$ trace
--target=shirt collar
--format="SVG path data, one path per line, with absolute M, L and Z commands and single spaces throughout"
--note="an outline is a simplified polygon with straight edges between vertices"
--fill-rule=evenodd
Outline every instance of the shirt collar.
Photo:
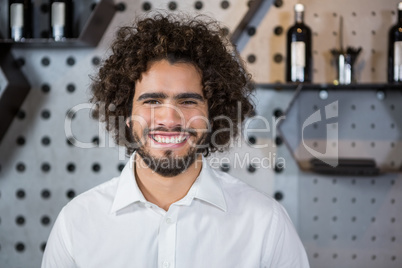
M 197 189 L 194 198 L 200 199 L 213 205 L 221 209 L 226 212 L 227 208 L 226 203 L 222 189 L 217 177 L 218 177 L 214 170 L 210 167 L 205 158 L 203 156 L 202 162 L 203 166 L 198 178 L 197 179 Z
M 134 161 L 135 157 L 135 153 L 133 153 L 123 169 L 119 178 L 118 184 L 116 192 L 111 210 L 111 214 L 133 203 L 138 202 L 146 202 L 146 200 L 138 186 L 135 178 L 134 171 L 135 162 Z
M 186 195 L 192 195 L 191 198 L 197 198 L 213 205 L 221 209 L 226 212 L 227 208 L 223 192 L 214 170 L 209 165 L 204 157 L 202 157 L 202 169 L 197 179 L 190 189 L 189 193 Z M 134 173 L 134 166 L 135 153 L 133 153 L 121 173 L 111 210 L 111 213 L 114 213 L 121 209 L 126 207 L 131 204 L 138 202 L 146 203 L 147 202 L 137 184 Z

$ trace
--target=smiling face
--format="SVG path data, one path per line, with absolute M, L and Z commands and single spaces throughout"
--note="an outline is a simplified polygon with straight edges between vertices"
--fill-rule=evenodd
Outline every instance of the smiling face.
M 153 63 L 136 83 L 135 88 L 130 126 L 135 141 L 141 144 L 137 151 L 146 165 L 160 175 L 168 177 L 175 176 L 186 170 L 196 159 L 196 154 L 205 142 L 209 125 L 208 120 L 208 104 L 202 93 L 201 75 L 194 65 L 187 63 L 179 63 L 171 64 L 166 60 L 161 60 Z

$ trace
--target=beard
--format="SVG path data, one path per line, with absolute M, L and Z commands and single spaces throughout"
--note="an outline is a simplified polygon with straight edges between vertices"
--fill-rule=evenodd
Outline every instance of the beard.
M 132 135 L 132 140 L 136 143 L 138 147 L 136 151 L 141 157 L 144 163 L 153 171 L 161 176 L 166 177 L 173 177 L 179 175 L 185 171 L 194 163 L 198 156 L 200 154 L 204 151 L 207 143 L 207 139 L 208 135 L 207 133 L 202 134 L 195 142 L 184 156 L 175 156 L 173 150 L 165 150 L 165 151 L 162 157 L 158 157 L 151 155 L 150 151 L 146 146 L 148 138 L 149 129 L 144 129 L 143 136 L 145 140 L 141 140 L 141 139 L 133 129 L 130 123 L 130 128 Z M 192 136 L 198 137 L 196 131 L 192 130 L 184 130 L 175 128 L 170 131 L 171 132 L 188 132 Z M 157 128 L 152 131 L 161 131 L 170 132 L 168 130 L 164 128 Z

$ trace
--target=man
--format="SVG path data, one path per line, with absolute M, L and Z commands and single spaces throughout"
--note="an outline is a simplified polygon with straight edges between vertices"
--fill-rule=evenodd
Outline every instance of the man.
M 277 202 L 229 175 L 211 169 L 204 158 L 212 152 L 222 151 L 230 147 L 233 137 L 238 134 L 240 124 L 253 107 L 248 98 L 250 93 L 250 76 L 244 68 L 242 62 L 216 23 L 203 21 L 199 18 L 178 18 L 171 15 L 158 14 L 140 21 L 134 27 L 121 27 L 112 46 L 112 55 L 105 61 L 92 85 L 93 96 L 92 101 L 97 103 L 95 113 L 114 135 L 117 143 L 125 146 L 131 157 L 120 176 L 80 195 L 62 209 L 50 235 L 42 263 L 43 268 L 52 267 L 141 267 L 219 267 L 309 267 L 305 251 L 295 230 L 285 210 Z

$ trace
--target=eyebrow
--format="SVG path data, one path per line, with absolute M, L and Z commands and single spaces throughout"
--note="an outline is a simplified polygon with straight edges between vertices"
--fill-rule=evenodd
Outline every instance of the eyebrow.
M 166 99 L 168 96 L 166 94 L 162 93 L 145 93 L 141 95 L 140 95 L 137 100 L 138 101 L 139 101 L 147 99 Z
M 203 96 L 197 93 L 181 93 L 173 97 L 175 100 L 186 99 L 195 99 L 200 101 L 204 101 L 204 100 Z M 137 101 L 139 101 L 147 99 L 167 99 L 168 97 L 166 94 L 162 93 L 144 93 L 138 97 Z
M 195 99 L 200 101 L 204 101 L 204 97 L 201 95 L 197 93 L 182 93 L 177 95 L 173 98 L 176 100 L 185 99 Z

